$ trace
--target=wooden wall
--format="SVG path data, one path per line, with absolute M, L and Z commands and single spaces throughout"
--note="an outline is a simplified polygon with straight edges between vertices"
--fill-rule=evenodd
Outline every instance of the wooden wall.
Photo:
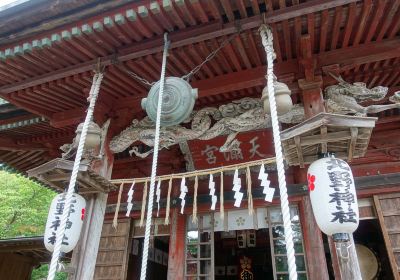
M 31 275 L 32 270 L 36 262 L 34 259 L 20 255 L 12 253 L 7 253 L 5 254 L 0 254 L 0 279 L 24 280 L 29 280 Z
M 128 260 L 130 244 L 130 226 L 131 220 L 119 220 L 117 229 L 112 228 L 112 221 L 105 221 L 103 225 L 96 265 L 94 276 L 94 280 L 106 279 L 125 280 L 126 278 Z
M 389 194 L 379 195 L 374 196 L 374 200 L 376 209 L 381 227 L 385 242 L 393 274 L 395 279 L 398 280 L 400 279 L 400 215 L 400 193 L 393 194 Z

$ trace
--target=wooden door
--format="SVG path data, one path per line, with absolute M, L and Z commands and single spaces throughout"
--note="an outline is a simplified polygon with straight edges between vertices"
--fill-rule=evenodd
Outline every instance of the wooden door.
M 130 240 L 130 224 L 131 220 L 119 220 L 117 229 L 112 228 L 112 221 L 105 221 L 103 225 L 99 248 L 94 276 L 94 280 L 106 279 L 125 280 L 126 278 L 128 260 L 129 256 Z
M 390 194 L 378 195 L 374 196 L 374 201 L 385 242 L 393 274 L 396 280 L 400 280 L 400 274 L 399 276 L 400 268 L 400 193 L 396 193 L 394 194 Z

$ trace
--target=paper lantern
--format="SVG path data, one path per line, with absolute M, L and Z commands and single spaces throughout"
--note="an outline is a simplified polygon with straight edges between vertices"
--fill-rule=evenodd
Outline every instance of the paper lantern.
M 309 166 L 307 177 L 312 207 L 316 221 L 321 231 L 328 235 L 333 237 L 335 241 L 348 241 L 348 234 L 352 233 L 357 229 L 359 222 L 359 212 L 353 176 L 349 165 L 343 160 L 330 156 L 316 161 Z
M 85 211 L 86 202 L 84 198 L 77 194 L 73 194 L 72 202 L 69 216 L 67 221 L 66 226 L 63 242 L 61 248 L 61 252 L 66 253 L 72 251 L 78 242 L 83 222 Z M 51 204 L 45 230 L 44 241 L 46 249 L 53 253 L 56 240 L 56 235 L 61 223 L 62 215 L 64 208 L 66 200 L 66 194 L 64 193 L 62 194 L 58 194 L 53 200 Z

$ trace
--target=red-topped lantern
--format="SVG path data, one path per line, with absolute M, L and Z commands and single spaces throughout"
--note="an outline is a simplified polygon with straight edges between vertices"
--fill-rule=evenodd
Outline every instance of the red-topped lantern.
M 349 241 L 349 234 L 353 233 L 357 228 L 359 223 L 359 215 L 357 199 L 353 176 L 350 167 L 345 161 L 331 155 L 320 159 L 311 164 L 308 170 L 307 178 L 313 212 L 317 223 L 322 232 L 333 237 L 334 241 Z

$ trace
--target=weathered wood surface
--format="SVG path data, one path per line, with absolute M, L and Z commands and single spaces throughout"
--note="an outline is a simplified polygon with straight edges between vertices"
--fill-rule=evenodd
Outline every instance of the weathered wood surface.
M 337 248 L 337 243 L 334 243 L 332 238 L 328 237 L 329 248 L 330 250 L 335 280 L 362 280 L 360 268 L 358 263 L 358 259 L 353 238 L 351 234 L 351 240 L 345 243 L 344 249 L 342 251 L 342 258 Z M 348 255 L 347 253 L 345 247 L 349 245 L 348 251 Z
M 382 231 L 388 255 L 391 267 L 393 273 L 394 279 L 399 280 L 400 278 L 399 272 L 400 270 L 400 192 L 395 194 L 389 194 L 375 195 L 374 198 L 375 205 Z
M 85 279 L 92 280 L 95 272 L 96 258 L 98 253 L 107 202 L 108 194 L 106 193 L 97 193 L 87 202 L 90 207 L 86 214 L 86 218 L 83 229 L 83 233 L 78 244 L 78 249 L 71 261 L 71 265 L 75 272 L 75 273 L 69 277 L 76 280 Z M 114 157 L 108 148 L 109 146 L 109 140 L 110 136 L 108 135 L 106 139 L 105 152 L 102 160 L 94 161 L 91 166 L 91 169 L 99 175 L 106 179 L 110 179 L 114 160 Z
M 10 253 L 5 254 L 0 254 L 0 279 L 25 280 L 29 280 L 30 278 L 33 267 L 38 264 L 34 259 L 28 257 Z
M 167 280 L 184 280 L 185 251 L 185 233 L 186 229 L 185 224 L 185 216 L 179 214 L 178 208 L 174 208 L 171 212 L 172 212 L 171 223 L 171 232 L 169 244 L 169 250 L 168 267 Z
M 314 217 L 310 200 L 309 196 L 304 196 L 301 202 L 300 207 L 300 214 L 303 233 L 304 245 L 304 249 L 306 253 L 307 268 L 309 279 L 328 280 L 329 278 L 326 261 L 323 241 L 322 238 L 322 234 L 318 227 Z
M 362 280 L 362 278 L 355 246 L 354 241 L 352 236 L 351 234 L 351 239 L 350 241 L 345 243 L 345 246 L 348 246 L 348 256 L 346 255 L 347 253 L 345 249 L 342 250 L 342 255 L 341 257 L 339 253 L 337 254 L 338 258 L 338 266 L 342 280 Z
M 95 271 L 93 279 L 112 279 L 125 280 L 126 278 L 130 247 L 130 231 L 131 219 L 126 219 L 124 220 L 119 220 L 117 229 L 112 228 L 112 221 L 108 221 L 104 223 L 100 241 L 99 250 L 97 257 Z
M 366 153 L 374 125 L 377 118 L 348 116 L 325 113 L 321 113 L 295 126 L 285 130 L 281 134 L 283 151 L 286 159 L 289 165 L 299 165 L 301 167 L 318 159 L 318 155 L 323 151 L 334 152 L 336 157 L 345 159 L 350 161 L 354 158 L 362 157 Z

